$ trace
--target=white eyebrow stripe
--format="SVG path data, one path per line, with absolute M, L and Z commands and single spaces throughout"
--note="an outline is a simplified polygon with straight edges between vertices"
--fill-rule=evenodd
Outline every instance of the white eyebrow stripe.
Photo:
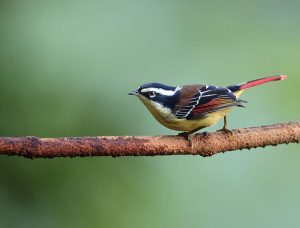
M 178 86 L 175 90 L 167 90 L 160 88 L 156 88 L 152 87 L 143 89 L 141 91 L 142 93 L 154 91 L 154 92 L 167 96 L 173 96 L 177 91 L 181 89 L 182 88 Z

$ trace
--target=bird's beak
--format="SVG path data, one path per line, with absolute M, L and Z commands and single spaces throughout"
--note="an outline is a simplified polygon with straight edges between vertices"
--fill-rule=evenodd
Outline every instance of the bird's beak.
M 130 95 L 137 95 L 139 93 L 137 92 L 139 91 L 135 90 L 127 94 Z

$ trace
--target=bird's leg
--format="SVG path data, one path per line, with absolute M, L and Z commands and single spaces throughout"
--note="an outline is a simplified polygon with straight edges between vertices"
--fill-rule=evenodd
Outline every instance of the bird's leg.
M 233 132 L 229 129 L 227 127 L 227 119 L 225 115 L 224 118 L 224 123 L 223 128 L 222 128 L 217 131 L 224 131 L 224 132 L 233 134 Z
M 192 144 L 192 140 L 191 136 L 192 138 L 192 133 L 188 132 L 182 132 L 178 134 L 178 136 L 182 136 L 183 137 L 187 140 L 188 140 L 190 144 Z
M 182 136 L 183 137 L 187 140 L 189 141 L 191 147 L 192 145 L 192 134 L 203 128 L 204 127 L 200 127 L 198 128 L 197 128 L 191 131 L 187 132 L 182 132 L 178 134 L 178 136 Z
M 209 136 L 209 133 L 206 131 L 201 134 L 205 137 Z M 197 132 L 197 134 L 198 134 L 198 133 Z M 199 132 L 199 134 L 200 134 L 200 133 Z

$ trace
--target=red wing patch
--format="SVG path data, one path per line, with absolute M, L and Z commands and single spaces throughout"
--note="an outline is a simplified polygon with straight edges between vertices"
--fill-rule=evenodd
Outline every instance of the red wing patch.
M 198 115 L 205 114 L 203 113 L 211 112 L 220 108 L 224 106 L 228 106 L 229 104 L 233 104 L 234 102 L 232 100 L 219 98 L 216 98 L 204 104 L 196 106 L 192 111 L 193 116 Z

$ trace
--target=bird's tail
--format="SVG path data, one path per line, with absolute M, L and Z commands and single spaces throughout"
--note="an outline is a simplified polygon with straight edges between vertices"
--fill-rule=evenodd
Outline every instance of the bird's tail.
M 266 83 L 273 81 L 277 81 L 286 79 L 288 77 L 285 75 L 277 75 L 279 76 L 275 76 L 267 77 L 250 81 L 236 85 L 228 86 L 227 88 L 231 90 L 232 92 L 237 93 L 246 89 Z

